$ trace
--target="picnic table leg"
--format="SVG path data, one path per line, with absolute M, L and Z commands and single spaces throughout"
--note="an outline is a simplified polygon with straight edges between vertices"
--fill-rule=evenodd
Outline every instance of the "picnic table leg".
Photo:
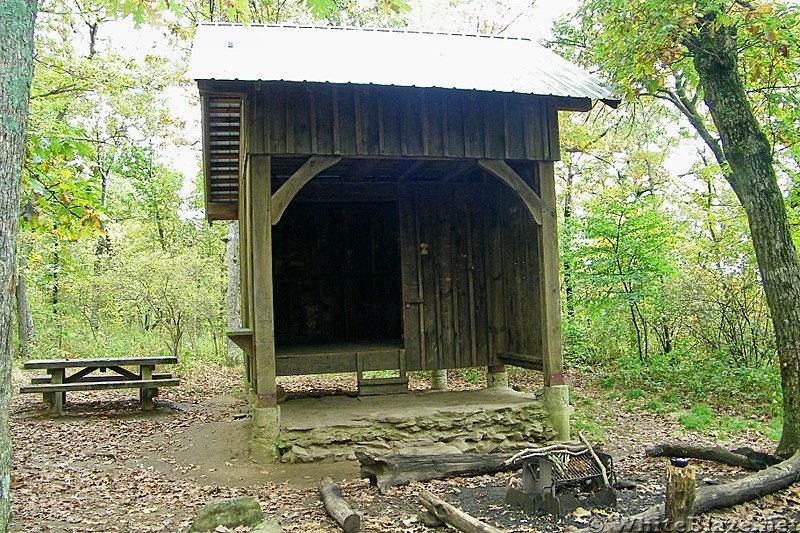
M 66 393 L 64 392 L 53 392 L 52 395 L 52 402 L 50 406 L 50 412 L 55 415 L 59 416 L 62 414 Z M 47 371 L 51 373 L 51 384 L 63 384 L 65 373 L 65 369 L 61 368 L 58 368 Z
M 149 389 L 144 387 L 140 389 L 140 400 L 143 411 L 151 411 L 154 407 L 153 398 L 155 389 Z M 150 365 L 141 365 L 141 380 L 151 380 L 154 366 Z
M 51 408 L 55 400 L 55 397 L 53 392 L 43 392 L 42 395 L 43 402 L 47 403 L 48 404 Z M 50 375 L 51 384 L 52 382 L 52 374 L 53 374 L 52 370 L 47 370 L 48 375 Z

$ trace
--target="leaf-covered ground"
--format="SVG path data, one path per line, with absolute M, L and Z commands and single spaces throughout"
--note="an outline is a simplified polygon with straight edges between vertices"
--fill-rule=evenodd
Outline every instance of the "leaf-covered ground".
M 649 413 L 621 398 L 609 399 L 606 392 L 585 384 L 581 374 L 569 375 L 582 420 L 590 420 L 595 440 L 614 457 L 618 478 L 636 482 L 636 489 L 621 492 L 617 511 L 578 512 L 561 520 L 529 516 L 503 503 L 510 474 L 414 483 L 382 495 L 365 480 L 359 480 L 357 463 L 258 466 L 249 461 L 247 450 L 248 419 L 241 389 L 242 375 L 234 369 L 207 367 L 184 377 L 181 387 L 161 391 L 155 412 L 141 413 L 135 391 L 103 391 L 71 394 L 64 416 L 51 419 L 37 395 L 15 395 L 12 408 L 14 459 L 12 486 L 13 526 L 14 531 L 184 531 L 191 525 L 196 509 L 213 499 L 247 494 L 259 499 L 267 517 L 279 518 L 286 532 L 340 531 L 326 516 L 316 494 L 316 480 L 328 474 L 340 483 L 343 494 L 362 515 L 363 531 L 398 532 L 432 531 L 415 520 L 422 509 L 416 495 L 426 489 L 477 517 L 509 531 L 569 531 L 597 524 L 618 514 L 633 514 L 663 500 L 664 459 L 644 458 L 645 446 L 668 441 L 746 446 L 769 452 L 774 444 L 754 432 L 735 432 L 721 436 L 684 430 L 674 415 Z M 795 531 L 800 519 L 800 484 L 786 490 L 735 508 L 703 517 L 697 530 L 756 531 Z M 291 396 L 312 392 L 355 389 L 355 380 L 347 376 L 299 377 L 281 380 Z M 746 474 L 741 470 L 698 461 L 698 483 L 714 483 Z M 483 377 L 473 372 L 450 377 L 452 389 L 481 387 Z M 512 384 L 522 389 L 537 388 L 539 380 L 535 374 L 514 374 Z M 423 377 L 412 376 L 412 388 L 428 387 Z M 16 386 L 29 377 L 15 373 Z

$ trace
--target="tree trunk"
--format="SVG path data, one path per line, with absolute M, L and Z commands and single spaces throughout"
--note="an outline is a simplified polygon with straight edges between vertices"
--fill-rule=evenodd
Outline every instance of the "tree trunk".
M 474 476 L 514 470 L 520 468 L 520 461 L 509 464 L 505 462 L 515 454 L 509 453 L 416 455 L 393 455 L 381 457 L 374 457 L 359 451 L 354 452 L 360 463 L 360 477 L 370 479 L 371 483 L 377 486 L 380 493 L 384 494 L 392 487 L 407 484 L 412 481 L 423 481 L 461 476 Z
M 783 397 L 783 432 L 777 452 L 783 456 L 792 456 L 800 447 L 800 263 L 792 240 L 782 193 L 776 178 L 770 144 L 755 118 L 737 70 L 737 41 L 729 29 L 723 26 L 712 32 L 709 27 L 714 18 L 705 20 L 696 38 L 687 43 L 694 56 L 694 62 L 704 94 L 704 98 L 722 140 L 723 150 L 730 169 L 728 180 L 746 212 L 757 261 L 763 281 L 766 298 L 771 314 L 780 366 Z
M 239 225 L 237 220 L 228 224 L 226 240 L 226 261 L 228 278 L 227 282 L 226 301 L 227 326 L 229 330 L 241 329 L 240 292 L 239 236 Z M 227 339 L 227 362 L 232 365 L 243 363 L 243 352 L 232 340 Z
M 17 320 L 19 349 L 18 353 L 20 360 L 26 360 L 29 356 L 29 347 L 30 339 L 33 333 L 33 321 L 27 294 L 26 275 L 26 269 L 27 257 L 26 252 L 20 250 L 19 259 L 17 274 L 16 292 Z
M 33 0 L 0 0 L 0 97 L 0 532 L 8 531 L 10 516 L 9 494 L 10 486 L 11 438 L 8 423 L 11 388 L 12 345 L 11 340 L 15 283 L 14 278 L 19 217 L 20 187 L 27 127 L 28 101 L 33 68 L 33 30 L 37 2 Z
M 574 294 L 572 275 L 572 264 L 569 258 L 565 258 L 562 265 L 565 296 L 566 315 L 569 320 L 573 320 L 575 315 L 574 302 L 573 292 Z M 573 199 L 572 188 L 573 190 L 574 175 L 571 163 L 567 169 L 567 174 L 564 195 L 564 207 L 563 211 L 564 221 L 564 227 L 569 228 L 572 223 Z M 572 243 L 567 243 L 568 247 Z

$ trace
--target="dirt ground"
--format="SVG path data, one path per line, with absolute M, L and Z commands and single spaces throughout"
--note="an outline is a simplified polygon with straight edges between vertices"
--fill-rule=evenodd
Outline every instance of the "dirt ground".
M 316 491 L 318 478 L 329 476 L 341 484 L 343 494 L 362 516 L 362 531 L 401 532 L 435 531 L 418 523 L 416 517 L 422 510 L 416 494 L 426 489 L 483 520 L 510 532 L 596 530 L 604 520 L 635 513 L 663 500 L 663 478 L 666 460 L 643 457 L 646 445 L 676 441 L 732 447 L 748 446 L 768 453 L 775 445 L 754 431 L 730 433 L 723 437 L 683 430 L 674 414 L 655 414 L 636 409 L 622 399 L 609 400 L 606 392 L 589 386 L 584 376 L 574 372 L 568 376 L 582 419 L 590 418 L 601 434 L 595 438 L 603 450 L 614 455 L 617 477 L 637 484 L 635 489 L 620 491 L 617 509 L 575 513 L 562 519 L 530 516 L 503 503 L 510 474 L 433 481 L 395 488 L 384 496 L 358 476 L 358 463 L 349 462 L 259 466 L 249 461 L 248 444 L 249 420 L 241 389 L 241 373 L 234 369 L 209 367 L 184 377 L 181 387 L 162 390 L 154 412 L 141 413 L 135 391 L 104 391 L 71 394 L 63 417 L 51 418 L 36 395 L 15 395 L 12 406 L 14 461 L 12 481 L 13 531 L 187 531 L 198 508 L 213 499 L 249 495 L 259 499 L 267 517 L 279 519 L 285 531 L 300 532 L 341 531 L 326 516 Z M 709 515 L 698 522 L 697 531 L 796 531 L 800 519 L 800 484 L 786 490 L 735 508 Z M 283 378 L 289 396 L 355 390 L 355 379 L 350 376 Z M 746 474 L 738 469 L 697 461 L 699 484 L 716 483 Z M 538 387 L 537 374 L 512 374 L 512 385 L 526 391 Z M 451 386 L 456 389 L 480 387 L 482 382 L 474 384 L 451 376 Z M 412 376 L 412 388 L 427 388 L 424 378 Z M 29 377 L 15 372 L 16 387 Z

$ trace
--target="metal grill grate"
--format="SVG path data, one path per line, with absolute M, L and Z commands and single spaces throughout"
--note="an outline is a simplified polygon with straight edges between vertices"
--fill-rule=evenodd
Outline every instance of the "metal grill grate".
M 565 454 L 554 454 L 543 459 L 552 463 L 553 480 L 555 484 L 564 483 L 568 483 L 581 481 L 603 475 L 599 466 L 588 452 L 578 456 L 573 456 Z

